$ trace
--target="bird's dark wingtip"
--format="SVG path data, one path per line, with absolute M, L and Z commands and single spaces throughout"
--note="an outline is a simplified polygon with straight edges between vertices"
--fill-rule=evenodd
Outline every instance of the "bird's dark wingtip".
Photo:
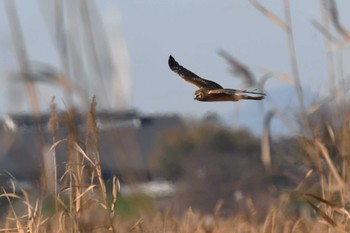
M 177 62 L 175 60 L 172 56 L 173 55 L 169 55 L 169 58 L 168 63 L 170 68 L 173 69 Z
M 169 61 L 168 59 L 169 63 L 170 63 L 175 61 L 174 57 L 171 55 L 169 55 Z

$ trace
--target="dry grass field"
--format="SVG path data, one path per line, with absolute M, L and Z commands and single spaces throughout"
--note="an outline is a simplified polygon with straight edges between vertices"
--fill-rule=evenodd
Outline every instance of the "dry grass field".
M 347 148 L 350 135 L 348 127 L 349 116 L 346 114 L 339 128 L 331 125 L 325 125 L 327 131 L 321 134 L 311 127 L 314 136 L 300 138 L 299 142 L 302 146 L 309 161 L 310 169 L 293 192 L 281 194 L 278 201 L 271 204 L 271 208 L 263 219 L 258 219 L 254 204 L 247 199 L 248 213 L 237 214 L 230 216 L 220 214 L 223 203 L 219 201 L 211 214 L 202 214 L 194 211 L 189 207 L 188 211 L 181 215 L 175 215 L 170 212 L 147 211 L 147 204 L 137 216 L 126 218 L 118 215 L 120 183 L 118 179 L 114 177 L 111 185 L 106 185 L 102 175 L 98 150 L 99 138 L 99 131 L 96 124 L 96 103 L 94 98 L 87 114 L 84 149 L 78 141 L 74 123 L 74 112 L 69 112 L 65 121 L 68 129 L 66 138 L 56 141 L 55 137 L 57 132 L 58 120 L 54 99 L 51 108 L 51 117 L 48 127 L 52 135 L 52 146 L 44 156 L 53 156 L 49 164 L 45 164 L 41 175 L 40 190 L 35 194 L 25 189 L 9 174 L 11 182 L 10 188 L 2 188 L 1 199 L 7 203 L 7 212 L 2 215 L 0 231 L 7 232 L 348 232 L 349 228 L 348 195 L 348 152 Z M 62 143 L 67 143 L 67 161 L 65 171 L 61 177 L 57 177 L 55 159 L 55 148 Z M 292 215 L 288 209 L 295 199 L 300 199 L 313 214 L 306 214 Z M 304 184 L 311 175 L 318 177 L 315 193 L 308 193 Z
M 63 177 L 56 177 L 54 169 L 43 170 L 41 177 L 41 184 L 37 194 L 30 193 L 19 185 L 15 179 L 11 178 L 11 189 L 3 189 L 0 197 L 8 206 L 6 213 L 1 216 L 1 231 L 6 232 L 206 232 L 348 232 L 349 228 L 348 197 L 347 192 L 348 188 L 347 175 L 348 164 L 347 157 L 347 141 L 350 133 L 345 126 L 337 130 L 332 126 L 328 125 L 326 134 L 332 137 L 326 139 L 317 135 L 313 139 L 304 137 L 300 139 L 300 143 L 303 147 L 310 162 L 310 169 L 293 192 L 281 194 L 278 202 L 274 203 L 264 219 L 257 219 L 257 211 L 252 203 L 247 200 L 248 215 L 238 213 L 232 216 L 225 216 L 221 214 L 221 208 L 224 203 L 219 202 L 211 214 L 202 214 L 194 211 L 190 208 L 182 215 L 174 215 L 170 212 L 144 211 L 139 213 L 137 217 L 125 218 L 118 214 L 120 184 L 117 178 L 113 178 L 112 185 L 107 186 L 102 177 L 98 150 L 99 136 L 95 118 L 96 101 L 92 100 L 86 123 L 85 148 L 81 147 L 74 129 L 73 112 L 68 115 L 66 123 L 69 130 L 66 138 L 58 141 L 54 140 L 57 129 L 57 115 L 54 102 L 52 103 L 51 116 L 49 127 L 53 140 L 51 148 L 45 156 L 52 156 L 52 164 L 45 167 L 55 168 L 55 148 L 62 143 L 68 143 L 68 159 Z M 291 215 L 288 210 L 289 204 L 297 198 L 301 199 L 313 214 Z M 311 175 L 317 176 L 318 193 L 307 193 L 308 188 L 303 185 Z M 336 159 L 330 148 L 336 148 L 337 154 L 342 159 Z M 345 118 L 342 124 L 348 124 Z M 207 192 L 213 191 L 208 188 Z

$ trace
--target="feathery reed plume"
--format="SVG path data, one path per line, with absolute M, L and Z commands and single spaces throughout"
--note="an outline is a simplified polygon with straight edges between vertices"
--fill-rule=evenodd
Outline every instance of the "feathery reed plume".
M 86 153 L 95 163 L 99 161 L 99 155 L 98 151 L 99 143 L 99 133 L 97 125 L 96 116 L 96 98 L 94 95 L 91 102 L 89 111 L 87 115 L 86 126 L 85 135 L 85 139 Z
M 99 145 L 99 131 L 97 126 L 96 115 L 96 97 L 94 96 L 90 105 L 90 108 L 87 116 L 86 129 L 85 139 L 86 153 L 89 158 L 93 161 L 94 168 L 96 172 L 97 177 L 99 181 L 100 187 L 103 194 L 103 202 L 105 206 L 106 204 L 106 197 L 107 199 L 106 192 L 106 188 L 104 180 L 103 181 L 102 171 L 99 153 L 98 149 Z
M 323 0 L 323 3 L 330 16 L 331 22 L 332 22 L 334 27 L 344 38 L 347 42 L 350 42 L 350 34 L 340 22 L 337 8 L 336 3 L 334 0 Z
M 220 56 L 221 56 L 228 62 L 231 67 L 232 71 L 233 74 L 236 75 L 242 79 L 246 86 L 247 87 L 252 87 L 256 86 L 256 82 L 255 78 L 253 74 L 248 67 L 243 64 L 236 59 L 225 51 L 223 50 L 221 50 L 218 52 Z

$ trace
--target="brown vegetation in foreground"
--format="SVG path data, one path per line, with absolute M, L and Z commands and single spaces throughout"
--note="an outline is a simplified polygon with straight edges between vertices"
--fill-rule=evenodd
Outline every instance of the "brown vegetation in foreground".
M 330 151 L 347 152 L 345 140 L 350 136 L 350 130 L 329 125 L 323 133 L 319 131 L 313 140 L 305 137 L 299 138 L 299 142 L 310 169 L 292 191 L 282 193 L 273 199 L 265 199 L 266 203 L 270 206 L 263 218 L 260 213 L 261 208 L 255 205 L 254 198 L 258 197 L 259 202 L 265 201 L 260 197 L 265 195 L 262 188 L 257 187 L 255 193 L 256 197 L 245 198 L 244 202 L 246 211 L 228 215 L 224 208 L 235 208 L 227 206 L 228 200 L 219 201 L 207 215 L 189 208 L 184 214 L 176 215 L 169 211 L 159 212 L 140 212 L 137 218 L 130 218 L 126 219 L 118 215 L 120 185 L 118 179 L 114 177 L 111 185 L 107 186 L 102 177 L 98 151 L 99 135 L 95 117 L 96 102 L 94 98 L 87 116 L 84 147 L 80 146 L 74 123 L 74 111 L 68 113 L 66 121 L 67 135 L 65 139 L 56 141 L 55 136 L 57 129 L 57 117 L 54 101 L 52 104 L 49 128 L 54 140 L 51 147 L 44 156 L 52 156 L 52 165 L 43 163 L 43 170 L 39 195 L 21 188 L 12 177 L 10 189 L 3 189 L 0 198 L 6 201 L 8 207 L 6 213 L 2 217 L 0 230 L 6 232 L 205 232 L 345 232 L 349 230 L 349 214 L 347 210 L 348 197 L 346 193 L 348 186 L 346 176 L 348 167 L 347 156 L 337 160 Z M 65 171 L 62 177 L 57 177 L 55 169 L 55 148 L 66 142 L 68 158 Z M 197 196 L 215 195 L 219 188 L 204 181 L 213 182 L 225 186 L 225 182 L 209 178 L 202 180 L 194 180 L 188 188 L 201 187 L 201 192 L 197 192 Z M 209 134 L 199 140 L 204 140 L 208 146 L 208 141 L 220 138 L 222 142 L 230 138 L 226 134 L 234 136 L 230 131 L 215 131 L 216 126 L 210 126 L 213 137 Z M 304 211 L 309 209 L 309 213 L 293 213 L 291 210 L 298 200 L 303 203 Z M 217 148 L 211 153 L 224 152 L 231 143 L 218 143 L 222 146 Z M 225 179 L 218 171 L 214 171 L 210 176 L 218 175 L 216 179 Z M 311 186 L 305 186 L 312 177 L 316 183 Z M 214 168 L 223 165 L 210 163 Z M 234 143 L 248 143 L 245 139 Z M 195 157 L 191 163 L 195 163 L 200 159 Z M 234 173 L 227 179 L 236 179 Z M 342 122 L 348 123 L 349 115 Z M 194 173 L 185 175 L 196 177 Z M 192 143 L 196 140 L 186 140 Z M 257 151 L 256 147 L 250 150 Z M 242 174 L 248 171 L 241 170 Z M 256 173 L 256 169 L 250 173 Z M 241 165 L 245 168 L 250 166 Z

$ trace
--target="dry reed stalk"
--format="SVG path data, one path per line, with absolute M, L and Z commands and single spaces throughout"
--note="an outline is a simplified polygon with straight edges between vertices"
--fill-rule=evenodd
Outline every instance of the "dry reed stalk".
M 93 160 L 94 171 L 95 171 L 99 182 L 99 186 L 101 189 L 103 195 L 103 199 L 102 200 L 104 205 L 107 206 L 107 199 L 106 186 L 104 180 L 103 181 L 102 171 L 99 153 L 98 149 L 99 147 L 99 131 L 97 126 L 96 113 L 96 97 L 94 96 L 90 105 L 90 108 L 87 116 L 86 129 L 85 139 L 86 151 L 86 155 Z
M 281 81 L 286 83 L 288 85 L 293 86 L 295 85 L 295 81 L 286 74 L 279 72 L 263 69 L 260 70 L 264 73 L 264 74 L 259 82 L 258 81 L 257 87 L 258 87 L 262 90 L 264 90 L 265 83 L 271 78 L 274 78 Z
M 48 129 L 51 134 L 53 137 L 53 143 L 55 143 L 55 138 L 57 134 L 58 128 L 58 117 L 57 108 L 55 100 L 55 96 L 53 96 L 51 100 L 50 111 L 50 118 L 48 124 Z
M 50 108 L 51 108 L 50 115 L 49 123 L 48 124 L 49 130 L 53 138 L 52 137 L 52 142 L 54 146 L 56 142 L 56 138 L 58 127 L 58 116 L 57 109 L 55 101 L 55 97 L 52 97 L 51 105 Z M 54 196 L 57 197 L 58 187 L 57 168 L 56 153 L 55 146 L 53 149 L 54 152 L 53 153 L 54 173 Z M 58 209 L 58 205 L 57 198 L 55 198 L 55 206 L 56 212 Z
M 0 198 L 6 198 L 8 203 L 9 203 L 10 211 L 7 218 L 5 229 L 10 229 L 12 225 L 10 221 L 15 222 L 17 232 L 24 232 L 25 228 L 26 230 L 25 232 L 33 233 L 31 232 L 39 232 L 44 221 L 40 221 L 41 217 L 40 205 L 38 198 L 35 202 L 35 205 L 33 206 L 29 197 L 29 193 L 25 190 L 19 186 L 19 190 L 23 197 L 17 194 L 16 193 L 16 187 L 14 178 L 10 176 L 10 181 L 12 185 L 12 192 L 8 193 L 4 188 L 2 188 L 3 192 L 0 196 Z M 18 202 L 25 207 L 26 207 L 27 213 L 23 214 L 22 213 L 20 218 L 17 213 L 18 206 L 14 208 L 14 203 Z M 9 216 L 13 214 L 13 217 Z M 4 229 L 0 229 L 2 232 Z
M 328 75 L 329 95 L 336 101 L 339 108 L 346 103 L 346 83 L 344 77 L 343 62 L 342 53 L 342 49 L 349 41 L 350 36 L 345 43 L 331 36 L 330 32 L 329 24 L 332 23 L 339 32 L 341 34 L 346 38 L 349 34 L 340 24 L 338 15 L 337 8 L 335 1 L 331 0 L 321 0 L 321 4 L 323 8 L 323 18 L 324 30 L 327 33 L 324 33 L 326 52 L 327 65 L 328 71 Z M 340 112 L 334 112 L 335 117 L 339 117 Z M 335 45 L 335 49 L 332 49 L 332 45 Z
M 297 186 L 294 190 L 294 191 L 298 192 L 304 184 L 305 182 L 311 175 L 314 171 L 313 169 L 309 169 L 305 174 L 305 175 L 302 180 L 301 180 Z
M 107 209 L 107 199 L 106 186 L 103 179 L 101 165 L 99 158 L 98 147 L 98 129 L 96 123 L 96 100 L 93 98 L 87 118 L 86 125 L 86 144 L 84 149 L 78 143 L 77 135 L 74 132 L 72 126 L 69 126 L 68 135 L 68 147 L 73 153 L 69 156 L 78 156 L 75 158 L 70 158 L 67 168 L 61 179 L 66 179 L 68 176 L 69 185 L 60 192 L 69 192 L 70 196 L 70 204 L 71 220 L 74 224 L 72 225 L 81 225 L 90 228 L 92 223 L 91 220 L 91 214 L 87 214 L 93 210 L 88 206 L 97 205 L 96 208 L 102 207 L 102 209 L 109 217 L 108 227 L 101 223 L 101 227 L 106 227 L 113 232 L 116 232 L 113 225 L 114 207 L 116 203 L 117 195 L 120 189 L 119 181 L 115 178 L 114 180 L 112 193 L 113 197 L 112 205 L 113 210 Z M 94 180 L 94 174 L 97 174 L 98 180 L 98 184 L 93 184 Z M 101 190 L 101 195 L 97 195 L 92 191 L 96 189 Z M 85 179 L 90 177 L 91 181 L 90 185 L 86 184 Z M 71 124 L 72 120 L 68 120 L 68 124 Z M 67 116 L 71 116 L 70 112 Z
M 117 200 L 118 194 L 120 191 L 120 184 L 119 180 L 115 175 L 113 178 L 112 195 L 112 201 L 110 209 L 111 214 L 110 215 L 112 220 L 113 218 L 115 213 L 115 209 Z
M 16 7 L 15 2 L 11 0 L 5 0 L 5 7 L 9 23 L 15 50 L 15 54 L 19 67 L 20 75 L 24 82 L 27 94 L 31 108 L 32 108 L 34 121 L 37 123 L 39 122 L 40 105 L 35 86 L 33 80 L 32 74 L 31 67 L 29 63 L 29 57 L 26 48 L 24 37 Z M 38 136 L 38 142 L 39 147 L 42 147 L 42 142 L 40 136 Z M 45 183 L 45 178 L 43 175 L 41 182 Z M 41 157 L 41 162 L 43 162 L 45 158 Z
M 3 192 L 4 193 L 0 195 L 0 198 L 6 198 L 10 208 L 6 218 L 7 219 L 6 224 L 6 229 L 11 229 L 12 227 L 12 226 L 11 222 L 14 221 L 15 223 L 16 228 L 17 232 L 22 232 L 24 233 L 24 227 L 21 222 L 19 217 L 18 217 L 16 212 L 13 206 L 13 204 L 10 198 L 13 198 L 21 200 L 21 197 L 20 197 L 14 193 L 7 193 L 5 189 L 3 188 L 2 187 Z M 12 219 L 11 215 L 15 216 Z
M 348 143 L 341 143 L 350 140 L 342 140 L 348 137 L 348 122 L 344 123 L 341 131 L 343 136 L 337 137 L 337 131 L 330 125 L 325 122 L 325 128 L 329 135 L 331 143 L 337 148 L 340 153 L 340 161 L 335 160 L 326 146 L 328 142 L 321 138 L 317 137 L 313 137 L 307 115 L 314 113 L 320 109 L 323 103 L 317 103 L 311 106 L 307 109 L 304 107 L 303 96 L 298 69 L 294 43 L 289 5 L 289 1 L 285 0 L 285 23 L 286 27 L 283 27 L 287 34 L 291 65 L 293 74 L 294 84 L 298 99 L 300 109 L 302 114 L 301 117 L 309 139 L 307 140 L 301 138 L 300 142 L 305 150 L 308 157 L 317 168 L 317 172 L 320 178 L 320 182 L 322 195 L 322 199 L 317 199 L 329 207 L 324 211 L 315 205 L 310 200 L 306 200 L 310 205 L 325 221 L 330 226 L 336 226 L 335 222 L 332 220 L 331 216 L 335 211 L 342 212 L 343 208 L 336 208 L 326 201 L 325 197 L 338 197 L 343 207 L 346 202 L 346 193 L 345 189 L 347 181 L 348 165 L 345 161 L 346 155 L 350 151 L 346 149 Z M 339 87 L 344 85 L 344 81 L 336 81 L 335 63 L 331 49 L 332 44 L 337 46 L 338 57 L 337 72 L 342 77 L 344 76 L 341 46 L 340 41 L 330 34 L 328 27 L 322 26 L 316 22 L 315 25 L 326 38 L 325 46 L 327 47 L 327 53 L 329 77 L 329 81 L 339 86 L 331 85 L 330 93 L 337 95 Z M 334 25 L 343 37 L 347 38 L 347 31 L 340 25 L 337 11 L 336 10 L 335 1 L 323 1 L 329 3 L 328 10 Z M 252 4 L 268 18 L 277 23 L 272 13 L 256 1 L 251 1 Z M 335 119 L 341 119 L 343 111 L 336 111 Z M 312 170 L 309 170 L 303 181 L 310 175 Z M 297 186 L 296 190 L 300 190 L 303 182 Z M 297 231 L 295 224 L 292 231 Z M 342 104 L 346 103 L 343 96 Z M 342 105 L 338 105 L 340 110 Z M 329 24 L 325 21 L 326 26 Z
M 327 149 L 326 148 L 323 144 L 318 141 L 315 141 L 315 145 L 320 149 L 321 153 L 329 167 L 330 171 L 330 172 L 334 177 L 338 184 L 338 186 L 341 190 L 342 189 L 345 187 L 345 184 L 343 180 L 339 174 L 335 166 L 335 165 L 331 159 Z
M 272 168 L 271 159 L 271 151 L 270 144 L 271 146 L 270 140 L 271 142 L 270 133 L 270 124 L 272 119 L 275 114 L 275 112 L 274 110 L 270 110 L 266 115 L 264 119 L 263 132 L 263 134 L 261 138 L 261 160 L 266 170 L 266 171 L 270 173 Z
M 325 13 L 322 14 L 323 22 L 323 26 L 315 22 L 314 23 L 315 27 L 323 34 L 324 39 L 324 43 L 326 54 L 326 60 L 328 75 L 329 94 L 330 96 L 334 96 L 336 92 L 336 85 L 334 81 L 336 76 L 335 71 L 335 64 L 332 49 L 332 43 L 333 41 L 339 44 L 341 43 L 337 41 L 337 39 L 332 36 L 329 30 L 329 16 Z M 321 0 L 321 2 L 324 1 L 325 0 Z M 323 5 L 324 6 L 325 5 L 321 3 L 321 5 Z
M 57 46 L 57 50 L 59 54 L 60 62 L 64 72 L 64 77 L 70 80 L 71 75 L 71 70 L 69 62 L 70 61 L 68 53 L 68 39 L 65 30 L 65 21 L 66 17 L 64 17 L 64 1 L 58 0 L 54 0 L 55 9 L 54 14 L 54 38 Z M 71 106 L 72 102 L 72 98 L 70 94 L 67 92 L 65 92 L 65 98 L 68 102 L 68 106 Z
M 293 33 L 292 28 L 292 24 L 290 11 L 289 4 L 289 0 L 284 0 L 285 17 L 285 21 L 281 20 L 274 14 L 269 10 L 262 5 L 256 0 L 250 0 L 251 4 L 258 10 L 266 17 L 279 26 L 284 30 L 287 35 L 287 43 L 289 51 L 290 60 L 292 72 L 292 74 L 294 81 L 294 88 L 297 95 L 297 98 L 303 124 L 303 128 L 307 136 L 311 136 L 311 132 L 310 127 L 307 116 L 306 109 L 304 102 L 302 87 L 300 79 L 299 71 L 297 61 L 296 52 Z
M 68 111 L 64 122 L 68 129 L 67 142 L 67 147 L 68 161 L 66 169 L 68 176 L 68 181 L 70 197 L 69 196 L 70 206 L 70 211 L 77 214 L 81 206 L 80 199 L 75 202 L 76 197 L 80 195 L 82 191 L 82 186 L 84 185 L 84 181 L 82 175 L 82 166 L 83 162 L 81 157 L 80 157 L 78 152 L 75 148 L 76 143 L 79 142 L 77 129 L 75 124 L 76 120 L 75 112 L 72 108 L 72 110 Z
M 269 10 L 256 0 L 250 0 L 250 3 L 259 11 L 275 24 L 280 27 L 284 30 L 288 30 L 289 25 L 288 25 L 281 19 L 272 12 Z
M 102 94 L 104 101 L 109 101 L 107 93 L 108 88 L 107 87 L 106 76 L 102 68 L 102 64 L 101 60 L 99 56 L 99 49 L 97 41 L 97 35 L 104 41 L 106 41 L 106 36 L 104 30 L 100 31 L 100 33 L 96 33 L 96 24 L 97 25 L 102 28 L 103 26 L 99 17 L 99 13 L 95 10 L 96 6 L 94 5 L 94 1 L 80 1 L 81 17 L 82 27 L 83 27 L 88 48 L 87 51 L 91 53 L 87 56 L 90 67 L 91 65 L 93 75 L 100 78 L 99 80 Z M 105 56 L 109 56 L 109 54 L 105 54 Z M 93 22 L 95 26 L 94 28 Z
M 213 217 L 214 215 L 214 220 L 218 220 L 220 218 L 220 214 L 222 207 L 224 203 L 224 201 L 223 200 L 219 200 L 215 205 L 214 209 L 214 213 Z
M 320 208 L 314 204 L 308 199 L 306 199 L 307 203 L 315 210 L 318 215 L 324 219 L 327 223 L 333 227 L 337 227 L 337 225 L 329 215 L 327 215 L 327 213 Z
M 290 11 L 289 0 L 284 0 L 285 17 L 285 21 L 287 25 L 287 27 L 285 30 L 287 36 L 289 53 L 293 77 L 295 81 L 295 85 L 294 85 L 297 96 L 297 98 L 298 102 L 304 129 L 307 136 L 311 136 L 311 134 L 310 125 L 307 117 L 306 112 L 302 87 L 300 79 L 299 70 L 297 60 L 295 45 L 293 32 L 292 25 L 291 13 Z
M 136 229 L 136 232 L 144 233 L 144 229 L 143 225 L 144 221 L 144 218 L 140 218 L 134 225 L 129 228 L 128 232 L 135 232 Z
M 302 220 L 300 219 L 299 219 L 293 223 L 291 229 L 290 227 L 290 232 L 293 233 L 297 232 L 297 231 L 299 228 L 299 226 Z
M 200 232 L 201 226 L 200 221 L 200 217 L 198 213 L 194 212 L 192 208 L 190 206 L 187 212 L 186 212 L 184 221 L 180 229 L 180 232 L 187 232 L 185 233 L 194 232 Z
M 345 47 L 345 44 L 342 42 L 332 34 L 331 33 L 328 28 L 328 27 L 323 26 L 322 24 L 315 20 L 314 20 L 311 22 L 316 29 L 325 37 L 330 44 L 330 45 L 334 45 L 335 47 L 339 49 Z M 333 50 L 332 47 L 327 45 L 326 48 L 327 48 L 326 51 L 328 52 Z M 328 20 L 324 19 L 324 24 L 328 25 Z
M 19 66 L 20 72 L 26 87 L 27 95 L 29 99 L 31 107 L 34 112 L 34 116 L 37 118 L 39 116 L 40 108 L 39 100 L 37 94 L 35 87 L 32 81 L 31 72 L 31 68 L 29 64 L 28 54 L 27 53 L 23 35 L 22 30 L 14 1 L 10 0 L 5 0 L 5 6 L 8 19 L 12 36 L 12 40 L 14 44 L 16 58 Z
M 49 149 L 44 147 L 43 156 L 43 169 L 44 167 L 43 173 L 45 178 L 40 179 L 43 181 L 42 188 L 46 191 L 50 198 L 50 199 L 54 201 L 55 209 L 57 212 L 58 208 L 57 194 L 58 190 L 57 168 L 56 155 L 56 146 L 61 142 L 56 142 L 56 138 L 58 127 L 58 117 L 55 100 L 54 96 L 51 101 L 50 110 L 51 108 L 50 114 L 50 118 L 48 124 L 48 129 L 52 136 L 52 144 Z
M 42 194 L 43 197 L 49 198 L 50 201 L 54 201 L 57 210 L 57 202 L 55 201 L 57 193 L 57 174 L 56 151 L 56 146 L 55 146 L 42 145 L 41 163 L 41 174 L 40 178 Z M 51 98 L 50 113 L 50 117 L 48 125 L 47 124 L 48 129 L 52 136 L 52 144 L 55 145 L 56 141 L 55 142 L 55 137 L 57 133 L 58 121 L 57 111 L 56 110 L 55 97 Z
M 276 210 L 270 210 L 270 211 L 264 223 L 263 230 L 262 232 L 264 233 L 271 232 L 276 232 Z
M 71 36 L 76 32 L 70 32 L 69 23 L 73 24 L 77 12 L 71 13 L 71 11 L 78 11 L 75 7 L 76 0 L 67 2 L 59 0 L 51 0 L 53 12 L 50 15 L 51 9 L 47 6 L 51 5 L 45 0 L 40 0 L 39 2 L 42 13 L 47 17 L 46 23 L 56 46 L 59 57 L 60 65 L 62 68 L 62 72 L 57 76 L 55 80 L 57 84 L 63 87 L 64 93 L 64 99 L 66 104 L 69 108 L 73 106 L 74 102 L 73 96 L 77 95 L 83 104 L 88 104 L 87 92 L 83 91 L 88 89 L 86 80 L 82 82 L 77 79 L 83 76 L 83 62 L 82 60 L 84 56 L 76 43 L 75 36 Z M 79 86 L 75 84 L 79 82 Z M 69 15 L 70 13 L 75 15 Z M 51 25 L 50 22 L 54 22 Z
M 334 27 L 344 38 L 347 42 L 350 42 L 350 34 L 340 22 L 339 16 L 336 4 L 337 3 L 333 0 L 323 0 L 322 2 L 325 8 L 328 12 L 330 16 L 331 22 L 332 22 Z

